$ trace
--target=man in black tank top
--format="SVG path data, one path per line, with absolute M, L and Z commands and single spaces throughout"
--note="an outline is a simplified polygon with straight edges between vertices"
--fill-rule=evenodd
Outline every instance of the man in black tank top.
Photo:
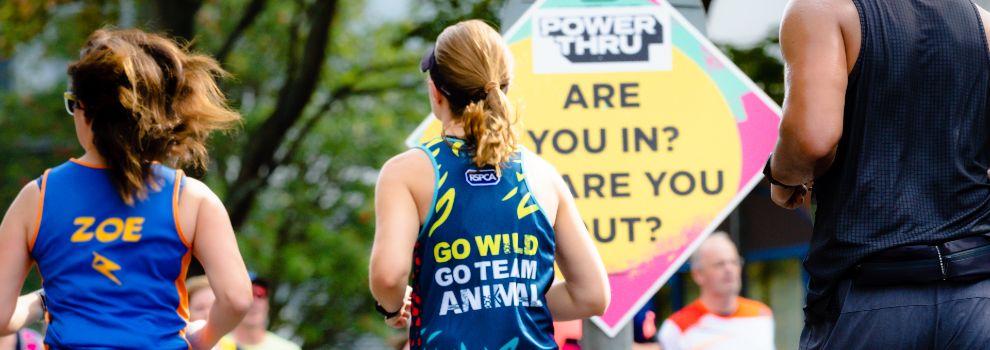
M 805 267 L 810 276 L 805 327 L 801 339 L 802 349 L 990 349 L 990 247 L 990 125 L 987 120 L 990 74 L 990 57 L 984 25 L 987 13 L 967 0 L 791 0 L 781 26 L 781 44 L 788 82 L 779 142 L 765 172 L 771 183 L 773 201 L 790 209 L 814 201 L 814 231 Z

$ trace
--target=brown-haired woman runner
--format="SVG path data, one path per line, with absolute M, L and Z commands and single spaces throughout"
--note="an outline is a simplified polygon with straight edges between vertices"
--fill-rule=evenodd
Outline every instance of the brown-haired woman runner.
M 226 74 L 213 58 L 189 52 L 164 36 L 131 30 L 97 30 L 88 39 L 78 60 L 68 65 L 71 87 L 65 94 L 66 110 L 73 116 L 77 137 L 86 153 L 46 172 L 23 188 L 7 212 L 0 229 L 0 320 L 8 320 L 14 311 L 15 301 L 32 260 L 37 263 L 47 297 L 49 327 L 44 341 L 52 348 L 104 348 L 207 349 L 235 326 L 252 302 L 251 286 L 224 205 L 207 186 L 166 165 L 204 168 L 208 158 L 205 142 L 212 131 L 232 128 L 240 119 L 239 114 L 228 107 L 215 79 Z M 202 263 L 217 298 L 206 325 L 186 335 L 188 309 L 185 286 L 186 272 L 192 255 Z

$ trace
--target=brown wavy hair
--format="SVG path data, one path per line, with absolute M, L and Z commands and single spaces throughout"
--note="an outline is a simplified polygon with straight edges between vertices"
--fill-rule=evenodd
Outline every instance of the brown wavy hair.
M 240 120 L 240 115 L 229 107 L 215 79 L 228 75 L 213 58 L 193 53 L 166 37 L 133 29 L 100 29 L 91 34 L 81 51 L 80 59 L 67 66 L 72 90 L 82 104 L 87 122 L 91 123 L 94 146 L 106 162 L 112 183 L 125 203 L 132 206 L 135 200 L 147 199 L 148 185 L 153 183 L 151 165 L 156 162 L 204 170 L 208 162 L 207 139 L 213 130 L 231 130 Z
M 517 118 L 516 111 L 506 95 L 511 79 L 513 60 L 507 46 L 499 33 L 489 25 L 479 20 L 467 20 L 448 27 L 437 38 L 435 53 L 438 67 L 446 82 L 469 96 L 486 96 L 482 99 L 468 102 L 464 105 L 451 104 L 452 113 L 463 122 L 466 141 L 474 147 L 473 161 L 477 167 L 494 166 L 498 171 L 515 153 L 518 142 L 515 127 Z

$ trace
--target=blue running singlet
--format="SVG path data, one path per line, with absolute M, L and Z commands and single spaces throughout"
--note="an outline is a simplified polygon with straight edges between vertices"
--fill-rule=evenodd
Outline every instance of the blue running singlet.
M 189 317 L 185 284 L 186 271 L 191 258 L 191 251 L 181 232 L 175 213 L 183 180 L 181 172 L 161 165 L 153 165 L 154 185 L 150 185 L 147 200 L 137 200 L 133 206 L 126 206 L 112 184 L 107 170 L 72 160 L 48 171 L 38 180 L 42 193 L 39 228 L 34 238 L 29 241 L 29 248 L 42 277 L 47 299 L 49 323 L 44 341 L 51 349 L 189 349 L 184 332 Z
M 552 226 L 530 191 L 522 164 L 523 152 L 517 153 L 497 176 L 494 168 L 476 168 L 462 140 L 438 138 L 419 147 L 430 157 L 434 165 L 436 182 L 431 210 L 415 244 L 412 279 L 413 292 L 410 349 L 481 349 L 496 350 L 523 349 L 555 349 L 552 320 L 545 296 L 554 277 L 555 238 Z

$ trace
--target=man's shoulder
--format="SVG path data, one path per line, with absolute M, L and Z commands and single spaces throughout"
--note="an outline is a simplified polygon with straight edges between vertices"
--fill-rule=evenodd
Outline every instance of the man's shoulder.
M 852 1 L 846 0 L 793 0 L 788 3 L 786 10 L 805 10 L 813 12 L 823 12 L 835 14 L 842 14 L 842 11 L 851 8 L 855 10 L 857 5 Z
M 859 25 L 859 15 L 858 10 L 854 2 L 847 0 L 793 0 L 788 3 L 784 13 L 783 22 L 788 23 L 796 21 L 801 22 L 805 22 L 809 24 L 820 25 L 830 22 L 845 26 L 849 24 Z
M 744 317 L 757 317 L 761 316 L 772 317 L 772 310 L 765 304 L 759 301 L 742 297 L 738 297 L 738 308 L 736 314 L 733 316 Z
M 668 319 L 672 322 L 683 332 L 690 328 L 694 325 L 698 323 L 703 316 L 708 313 L 707 309 L 698 301 L 695 301 L 671 315 Z

